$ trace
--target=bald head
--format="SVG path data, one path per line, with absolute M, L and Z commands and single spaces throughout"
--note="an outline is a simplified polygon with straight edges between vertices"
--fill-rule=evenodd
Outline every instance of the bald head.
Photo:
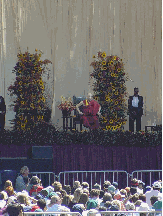
M 93 97 L 92 93 L 88 93 L 87 96 L 87 100 L 89 101 L 93 99 Z

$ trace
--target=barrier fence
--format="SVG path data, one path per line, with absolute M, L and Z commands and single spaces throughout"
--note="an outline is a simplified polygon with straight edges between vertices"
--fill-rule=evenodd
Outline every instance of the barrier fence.
M 29 177 L 36 176 L 40 179 L 41 179 L 41 181 L 44 186 L 45 187 L 51 185 L 52 185 L 52 184 L 56 179 L 55 173 L 51 172 L 30 172 Z
M 58 177 L 58 181 L 65 185 L 73 185 L 73 182 L 76 181 L 84 182 L 88 182 L 91 189 L 95 183 L 97 183 L 101 185 L 107 180 L 114 182 L 114 181 L 118 182 L 118 181 L 122 183 L 122 185 L 126 187 L 126 183 L 128 187 L 128 174 L 126 171 L 120 170 L 113 170 L 115 171 L 110 170 L 106 170 L 104 171 L 70 171 L 60 172 Z
M 162 170 L 136 170 L 138 171 L 133 171 L 131 175 L 131 179 L 136 178 L 143 181 L 146 185 L 148 185 L 152 186 L 152 184 L 157 178 L 157 180 L 161 180 L 162 178 Z
M 44 215 L 55 216 L 53 215 L 57 216 L 70 215 L 80 216 L 85 215 L 99 215 L 103 216 L 107 215 L 111 216 L 118 215 L 124 215 L 133 216 L 137 215 L 138 216 L 142 213 L 144 213 L 146 215 L 154 216 L 158 215 L 160 216 L 162 215 L 162 211 L 98 211 L 98 213 L 94 214 L 90 213 L 86 214 L 81 214 L 77 212 L 24 212 L 24 215 L 33 215 L 31 216 L 37 215 L 35 216 L 39 215 L 44 216 Z

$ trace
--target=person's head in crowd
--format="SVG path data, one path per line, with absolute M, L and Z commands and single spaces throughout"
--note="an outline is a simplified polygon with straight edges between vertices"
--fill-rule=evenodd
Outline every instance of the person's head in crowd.
M 69 195 L 65 195 L 64 197 L 63 195 L 62 204 L 63 205 L 65 206 L 68 207 L 70 202 L 71 202 L 71 199 Z
M 39 199 L 37 202 L 37 204 L 40 208 L 41 209 L 44 211 L 46 211 L 47 210 L 46 203 L 45 199 Z
M 159 192 L 161 188 L 161 184 L 157 181 L 158 182 L 154 182 L 153 185 L 153 190 L 158 190 Z
M 12 186 L 8 186 L 5 190 L 5 191 L 7 194 L 9 198 L 10 196 L 14 195 L 14 188 Z
M 127 203 L 125 206 L 127 211 L 130 211 L 135 210 L 135 207 L 134 203 Z
M 105 206 L 108 210 L 112 205 L 112 202 L 111 201 L 107 201 L 104 203 L 104 208 Z
M 145 194 L 147 191 L 151 191 L 152 187 L 150 186 L 146 186 L 145 189 Z
M 139 194 L 135 193 L 132 197 L 131 199 L 133 204 L 134 203 L 138 200 L 139 200 Z
M 162 200 L 157 200 L 159 201 L 156 201 L 153 205 L 152 209 L 155 209 L 155 211 L 162 211 Z
M 109 207 L 109 211 L 119 211 L 121 207 L 121 205 L 120 201 L 116 200 L 113 200 L 111 204 L 112 204 L 110 208 Z
M 93 189 L 96 189 L 101 190 L 101 186 L 97 183 L 93 185 Z
M 84 210 L 84 206 L 77 204 L 75 204 L 72 208 L 71 212 L 79 212 L 82 216 L 82 214 Z
M 105 192 L 102 190 L 100 190 L 99 198 L 102 199 L 104 195 Z
M 32 178 L 30 180 L 29 184 L 34 185 L 39 185 L 41 181 L 37 176 L 32 176 Z
M 89 198 L 87 194 L 86 193 L 82 193 L 80 196 L 79 203 L 85 205 L 86 205 L 87 202 Z
M 43 188 L 40 193 L 42 196 L 46 198 L 47 197 L 50 195 L 49 192 L 49 190 L 45 188 Z
M 112 184 L 116 189 L 117 191 L 118 187 L 118 183 L 117 182 L 113 182 Z
M 137 193 L 137 188 L 135 187 L 131 187 L 130 190 L 130 194 L 133 195 L 136 193 Z
M 67 195 L 67 192 L 66 191 L 62 189 L 60 192 L 62 194 L 62 198 Z
M 99 198 L 100 191 L 97 189 L 92 189 L 90 192 L 90 197 L 93 198 Z
M 146 198 L 145 194 L 139 194 L 139 200 L 143 200 L 141 201 L 146 202 Z
M 77 188 L 74 192 L 74 197 L 73 201 L 74 203 L 78 203 L 81 195 L 83 192 L 82 188 Z
M 127 192 L 127 197 L 131 196 L 130 195 L 130 187 L 126 187 L 125 189 Z
M 58 196 L 52 196 L 51 199 L 49 206 L 50 207 L 54 205 L 55 204 L 59 204 L 60 206 L 61 202 L 62 202 L 60 197 Z
M 60 182 L 56 181 L 51 185 L 54 187 L 54 192 L 60 192 L 62 189 L 62 184 Z
M 8 180 L 7 180 L 4 185 L 4 191 L 8 186 L 12 186 L 13 187 L 12 181 Z
M 79 181 L 74 181 L 73 185 L 73 189 L 76 190 L 77 188 L 81 188 L 81 185 Z
M 131 180 L 131 186 L 133 187 L 137 187 L 138 185 L 138 180 L 135 178 Z
M 145 183 L 140 180 L 138 182 L 138 187 L 139 189 L 143 189 L 145 185 Z
M 142 200 L 138 200 L 134 203 L 135 207 L 135 208 L 140 207 L 140 206 L 142 202 Z
M 103 185 L 103 187 L 104 191 L 108 192 L 108 187 L 112 185 L 111 184 L 110 181 L 105 181 Z
M 19 204 L 13 203 L 15 204 L 9 204 L 5 210 L 4 209 L 3 214 L 7 213 L 8 215 L 9 216 L 22 216 L 23 214 L 23 207 Z
M 21 194 L 17 196 L 17 199 L 20 204 L 25 204 L 23 205 L 29 206 L 30 205 L 30 201 L 28 196 L 26 194 L 22 193 Z
M 29 168 L 27 166 L 23 166 L 20 170 L 20 174 L 25 177 L 27 177 L 29 173 Z
M 125 195 L 117 194 L 114 195 L 114 200 L 124 201 L 123 200 L 125 199 Z
M 150 199 L 151 204 L 153 207 L 153 205 L 157 200 L 158 202 L 158 196 L 152 196 Z
M 89 197 L 89 190 L 85 188 L 83 189 L 83 193 L 86 193 Z
M 68 195 L 72 194 L 71 193 L 71 186 L 69 185 L 64 185 L 63 189 L 67 192 Z
M 108 201 L 112 201 L 113 199 L 111 194 L 106 192 L 103 197 L 103 203 L 106 203 Z
M 111 186 L 108 186 L 108 191 L 112 196 L 112 198 L 115 194 L 116 189 L 113 185 L 109 185 Z
M 86 203 L 86 208 L 87 210 L 94 209 L 98 208 L 98 202 L 95 200 L 91 199 L 87 201 L 89 202 Z
M 126 198 L 127 196 L 127 191 L 125 189 L 121 189 L 120 192 L 120 194 L 125 196 Z
M 85 188 L 89 190 L 89 183 L 87 182 L 82 182 L 81 187 L 82 185 L 83 190 Z

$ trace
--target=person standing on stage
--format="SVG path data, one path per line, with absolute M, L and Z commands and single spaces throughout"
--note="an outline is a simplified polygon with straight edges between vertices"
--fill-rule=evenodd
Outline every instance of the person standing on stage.
M 0 131 L 1 133 L 4 129 L 5 123 L 5 121 L 6 107 L 4 98 L 1 96 L 0 97 Z
M 99 115 L 100 117 L 101 113 L 100 112 L 101 108 L 100 104 L 97 101 L 93 100 L 93 95 L 90 93 L 88 93 L 87 98 L 86 100 L 82 101 L 78 104 L 76 106 L 77 111 L 78 111 L 81 116 L 81 119 L 83 119 L 83 125 L 86 127 L 90 128 L 91 130 L 98 129 L 99 127 L 98 116 L 96 115 Z M 82 113 L 79 108 L 81 106 L 83 106 Z
M 138 94 L 139 93 L 139 89 L 135 87 L 134 90 L 134 95 L 129 97 L 128 102 L 128 107 L 129 123 L 129 131 L 134 132 L 134 122 L 136 119 L 136 131 L 140 131 L 141 129 L 141 118 L 143 114 L 143 97 Z

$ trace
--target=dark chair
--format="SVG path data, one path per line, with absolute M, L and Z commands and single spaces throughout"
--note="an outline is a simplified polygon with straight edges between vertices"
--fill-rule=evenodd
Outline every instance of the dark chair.
M 80 124 L 80 131 L 82 131 L 82 126 L 83 122 L 82 119 L 81 119 L 79 114 L 77 110 L 75 108 L 74 112 L 73 121 L 73 129 L 77 130 L 76 129 L 76 124 Z M 82 101 L 86 99 L 86 97 L 85 96 L 81 97 L 79 97 L 73 96 L 73 105 L 75 106 L 81 102 Z M 79 107 L 79 108 L 82 113 L 82 107 L 83 106 Z

